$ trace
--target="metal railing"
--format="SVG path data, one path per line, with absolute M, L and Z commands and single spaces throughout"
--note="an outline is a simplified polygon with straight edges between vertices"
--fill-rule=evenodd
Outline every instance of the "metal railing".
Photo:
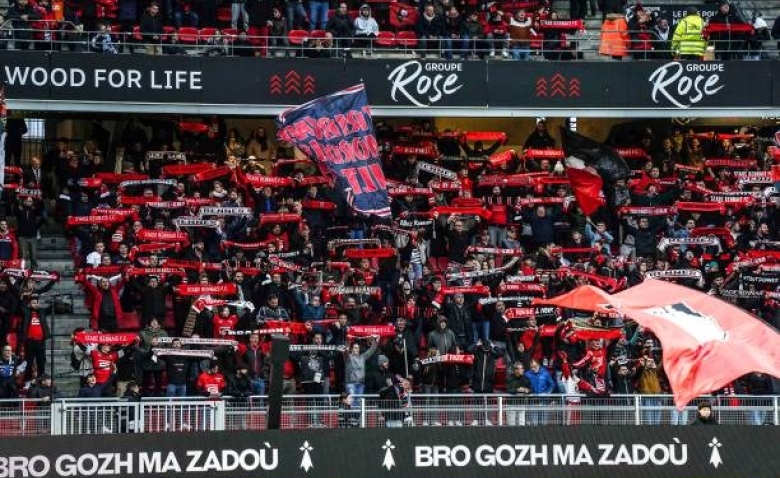
M 336 395 L 311 396 L 297 395 L 284 397 L 282 405 L 282 429 L 471 426 L 536 426 L 545 425 L 566 426 L 589 425 L 687 425 L 695 418 L 698 403 L 705 400 L 712 404 L 715 418 L 721 425 L 780 425 L 780 396 L 736 396 L 704 397 L 694 401 L 683 411 L 677 411 L 669 395 L 617 395 L 606 397 L 571 395 L 526 396 L 469 394 L 459 395 L 435 395 L 411 394 L 403 400 L 384 400 L 374 396 L 357 397 L 347 406 Z M 261 430 L 266 428 L 267 414 L 267 397 L 256 396 L 241 400 L 210 400 L 193 397 L 179 399 L 157 398 L 129 401 L 118 399 L 59 399 L 51 403 L 38 400 L 0 400 L 0 437 L 44 435 L 63 435 L 241 430 Z
M 174 44 L 170 41 L 177 30 L 166 31 L 154 41 L 147 35 L 131 31 L 110 31 L 104 32 L 71 30 L 64 28 L 31 29 L 13 28 L 9 20 L 0 26 L 0 49 L 19 50 L 92 52 L 100 53 L 105 43 L 92 41 L 100 34 L 110 35 L 108 43 L 118 53 L 172 54 L 198 56 L 257 56 L 336 57 L 378 53 L 395 53 L 410 56 L 427 55 L 444 58 L 450 56 L 466 59 L 485 58 L 512 58 L 518 42 L 508 38 L 438 38 L 428 40 L 426 46 L 421 39 L 398 39 L 390 41 L 373 38 L 327 38 L 314 34 L 296 40 L 288 36 L 245 35 L 246 44 L 236 44 L 237 35 L 231 32 L 214 35 L 209 28 L 209 34 L 189 34 L 181 41 Z M 535 39 L 529 40 L 519 49 L 522 57 L 529 53 L 529 59 L 602 59 L 610 57 L 599 54 L 600 34 L 599 30 L 568 31 L 568 41 Z M 714 47 L 714 55 L 719 58 L 754 60 L 765 58 L 777 58 L 779 51 L 774 40 L 762 41 L 760 50 L 749 46 L 741 39 L 728 39 L 708 42 Z M 628 31 L 632 41 L 626 47 L 626 56 L 637 60 L 670 59 L 676 55 L 670 48 L 671 31 L 667 42 L 659 39 L 642 40 L 636 36 L 647 31 Z

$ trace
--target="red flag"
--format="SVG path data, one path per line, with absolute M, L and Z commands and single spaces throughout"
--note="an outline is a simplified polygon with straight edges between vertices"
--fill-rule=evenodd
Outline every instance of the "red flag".
M 571 185 L 572 190 L 580 206 L 585 214 L 589 216 L 595 212 L 606 203 L 605 197 L 603 191 L 603 181 L 600 175 L 592 168 L 586 166 L 584 162 L 576 158 L 571 157 L 566 159 L 566 173 Z
M 750 372 L 762 372 L 775 377 L 780 376 L 780 334 L 757 318 L 742 309 L 709 295 L 689 288 L 664 281 L 651 279 L 613 296 L 597 294 L 581 294 L 583 301 L 572 301 L 575 309 L 592 310 L 604 307 L 605 302 L 657 335 L 663 347 L 663 366 L 672 387 L 677 408 L 682 409 L 691 399 L 716 390 Z
M 771 168 L 772 174 L 772 182 L 776 184 L 780 181 L 780 165 L 772 165 L 772 170 Z

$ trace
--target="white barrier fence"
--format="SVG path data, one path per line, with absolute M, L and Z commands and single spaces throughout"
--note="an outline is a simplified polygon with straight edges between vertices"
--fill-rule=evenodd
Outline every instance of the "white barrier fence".
M 284 397 L 282 405 L 282 428 L 291 429 L 324 427 L 331 428 L 423 427 L 453 426 L 624 425 L 687 425 L 695 418 L 698 402 L 710 401 L 715 418 L 721 425 L 780 425 L 780 396 L 746 396 L 704 397 L 693 402 L 683 411 L 677 411 L 669 395 L 634 395 L 599 397 L 554 395 L 535 396 L 489 395 L 422 395 L 412 394 L 401 400 L 383 400 L 375 396 L 354 397 L 349 404 L 332 395 L 311 396 L 297 395 Z M 242 400 L 170 399 L 158 398 L 133 402 L 116 399 L 61 399 L 51 403 L 32 400 L 0 400 L 0 437 L 14 436 L 181 432 L 192 431 L 259 430 L 266 428 L 267 398 L 258 396 Z

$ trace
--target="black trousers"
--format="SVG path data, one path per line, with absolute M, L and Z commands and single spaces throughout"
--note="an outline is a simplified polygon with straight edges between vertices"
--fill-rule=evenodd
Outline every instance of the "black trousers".
M 32 340 L 28 339 L 25 343 L 25 356 L 27 363 L 27 367 L 25 373 L 25 380 L 30 380 L 32 377 L 32 365 L 34 360 L 37 370 L 37 374 L 40 375 L 45 372 L 46 362 L 46 342 L 43 340 Z

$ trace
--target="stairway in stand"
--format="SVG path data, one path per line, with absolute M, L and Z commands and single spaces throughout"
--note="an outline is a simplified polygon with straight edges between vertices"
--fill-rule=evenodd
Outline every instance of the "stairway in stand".
M 43 235 L 39 243 L 38 258 L 38 269 L 50 271 L 57 271 L 61 278 L 59 283 L 52 289 L 51 293 L 60 294 L 60 299 L 73 305 L 72 313 L 53 313 L 49 316 L 50 324 L 54 338 L 54 382 L 63 396 L 74 396 L 78 393 L 79 381 L 78 376 L 70 366 L 70 336 L 73 329 L 77 327 L 87 327 L 89 322 L 89 314 L 84 304 L 84 295 L 81 289 L 74 281 L 74 267 L 68 239 L 60 234 Z M 51 373 L 51 363 L 47 363 L 46 373 Z M 47 353 L 47 361 L 51 360 L 51 353 Z M 53 299 L 45 303 L 53 303 Z

